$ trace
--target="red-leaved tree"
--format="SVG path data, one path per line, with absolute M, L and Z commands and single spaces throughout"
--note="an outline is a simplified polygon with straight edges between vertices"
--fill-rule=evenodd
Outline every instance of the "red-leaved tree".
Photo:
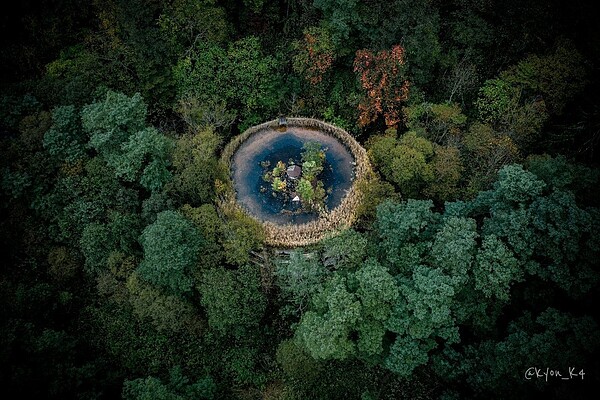
M 362 87 L 366 92 L 359 105 L 359 126 L 365 126 L 376 120 L 382 114 L 388 127 L 395 126 L 400 122 L 401 116 L 400 104 L 408 98 L 409 83 L 404 77 L 404 47 L 397 45 L 390 50 L 383 50 L 376 53 L 366 49 L 358 50 L 354 61 L 354 72 L 357 73 Z

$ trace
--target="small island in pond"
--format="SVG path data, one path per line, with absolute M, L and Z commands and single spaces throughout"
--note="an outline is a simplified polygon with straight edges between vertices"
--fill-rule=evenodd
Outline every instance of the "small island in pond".
M 324 169 L 326 149 L 318 142 L 306 142 L 303 146 L 299 161 L 291 158 L 286 162 L 282 160 L 277 161 L 274 167 L 267 160 L 260 162 L 263 169 L 263 180 L 265 184 L 261 186 L 260 191 L 280 200 L 282 204 L 282 213 L 291 213 L 295 214 L 315 212 L 319 213 L 326 210 L 325 202 L 327 197 L 327 192 L 321 179 L 321 174 Z

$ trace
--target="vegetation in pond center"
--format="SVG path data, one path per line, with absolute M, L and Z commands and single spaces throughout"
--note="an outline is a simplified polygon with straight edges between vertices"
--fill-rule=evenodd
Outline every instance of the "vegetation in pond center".
M 327 194 L 320 176 L 324 169 L 327 149 L 317 142 L 305 142 L 299 160 L 290 158 L 286 163 L 280 159 L 272 169 L 270 161 L 262 161 L 260 165 L 264 168 L 263 180 L 266 184 L 260 188 L 261 193 L 275 197 L 282 203 L 281 213 L 299 213 L 322 212 L 326 211 L 325 203 Z

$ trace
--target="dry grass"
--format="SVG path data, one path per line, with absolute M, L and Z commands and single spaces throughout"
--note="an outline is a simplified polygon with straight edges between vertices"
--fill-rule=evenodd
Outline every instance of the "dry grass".
M 321 214 L 318 219 L 302 224 L 290 224 L 280 225 L 265 221 L 261 222 L 264 229 L 266 244 L 277 247 L 300 247 L 316 243 L 333 231 L 338 231 L 350 227 L 356 219 L 356 211 L 362 200 L 362 193 L 357 189 L 358 183 L 369 179 L 372 173 L 371 166 L 365 149 L 347 132 L 330 124 L 311 118 L 287 118 L 288 128 L 298 127 L 316 129 L 337 139 L 347 147 L 352 154 L 356 162 L 355 171 L 355 181 L 339 205 L 329 212 Z M 277 119 L 250 128 L 233 139 L 224 149 L 221 156 L 221 161 L 231 169 L 231 161 L 234 154 L 242 143 L 252 135 L 266 128 L 278 128 Z M 235 193 L 232 185 L 227 185 L 229 189 L 221 198 L 222 206 L 242 208 L 235 200 Z

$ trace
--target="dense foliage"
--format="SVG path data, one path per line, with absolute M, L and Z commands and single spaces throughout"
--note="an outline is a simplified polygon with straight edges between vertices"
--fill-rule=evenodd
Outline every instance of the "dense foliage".
M 267 196 L 272 196 L 282 203 L 281 212 L 291 213 L 314 212 L 325 212 L 326 191 L 320 175 L 324 168 L 325 156 L 326 149 L 322 149 L 322 144 L 318 142 L 305 142 L 298 160 L 290 159 L 286 162 L 279 160 L 271 170 L 269 161 L 260 162 L 263 167 L 263 181 L 269 184 L 267 188 L 261 185 L 260 192 Z
M 18 2 L 0 17 L 0 246 L 5 249 L 0 277 L 0 380 L 5 398 L 98 399 L 282 399 L 583 398 L 600 384 L 599 272 L 600 246 L 599 172 L 595 157 L 600 136 L 599 37 L 593 5 L 581 0 L 511 0 L 499 2 L 468 0 L 243 0 L 53 0 Z M 316 117 L 346 129 L 365 146 L 376 173 L 359 186 L 363 196 L 356 225 L 306 249 L 276 249 L 264 245 L 262 225 L 225 201 L 229 171 L 218 161 L 222 145 L 241 130 L 279 115 Z M 309 145 L 302 160 L 304 175 L 295 191 L 310 203 L 327 195 L 318 180 L 324 152 Z M 532 369 L 557 371 L 571 380 L 526 374 Z

